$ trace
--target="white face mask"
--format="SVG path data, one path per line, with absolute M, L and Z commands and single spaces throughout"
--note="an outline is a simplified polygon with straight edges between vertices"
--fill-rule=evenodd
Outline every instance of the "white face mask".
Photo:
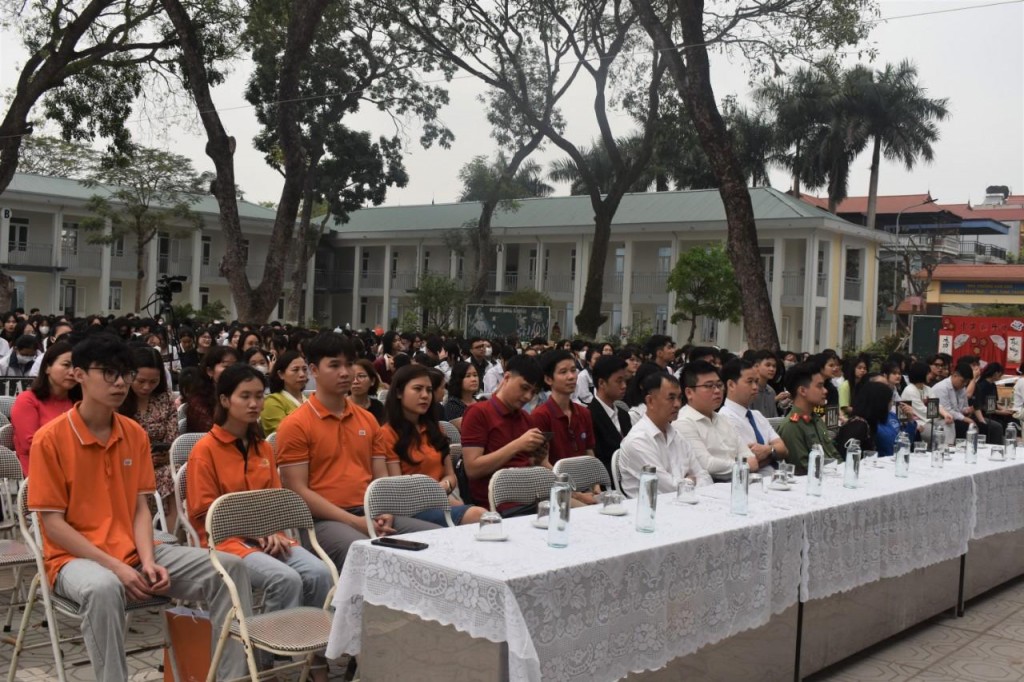
M 784 368 L 789 369 L 796 364 L 795 362 L 791 361 L 784 361 Z
M 490 358 L 492 355 L 493 349 L 489 346 L 487 346 L 484 351 L 484 353 L 485 357 Z
M 579 359 L 581 360 L 585 360 L 586 358 L 586 350 L 582 350 L 577 353 Z
M 18 354 L 17 357 L 18 362 L 22 364 L 29 364 L 33 363 L 35 359 L 35 355 L 24 355 Z
M 47 326 L 39 326 L 39 331 L 41 335 L 45 336 L 49 334 L 50 328 Z
M 269 365 L 260 364 L 252 366 L 258 371 L 265 375 L 269 374 Z

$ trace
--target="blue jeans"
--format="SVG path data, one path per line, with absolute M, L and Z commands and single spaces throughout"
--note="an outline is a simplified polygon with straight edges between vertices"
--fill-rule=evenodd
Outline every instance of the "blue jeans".
M 414 515 L 413 518 L 435 524 L 442 527 L 446 527 L 446 522 L 444 516 L 443 510 L 439 508 L 435 508 L 422 511 Z M 464 516 L 466 512 L 472 505 L 457 505 L 451 507 L 451 517 L 455 526 L 461 525 Z

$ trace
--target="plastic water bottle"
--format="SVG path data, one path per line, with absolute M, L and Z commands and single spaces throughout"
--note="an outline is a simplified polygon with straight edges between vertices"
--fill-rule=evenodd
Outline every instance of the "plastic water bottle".
M 555 482 L 552 486 L 549 499 L 550 507 L 548 529 L 548 546 L 556 548 L 563 548 L 568 546 L 569 540 L 569 518 L 571 503 L 572 487 L 570 483 L 568 474 L 562 473 L 555 475 Z
M 739 515 L 746 515 L 748 511 L 749 479 L 750 475 L 749 465 L 746 458 L 742 454 L 738 454 L 735 460 L 732 468 L 731 489 L 731 513 Z
M 976 424 L 972 422 L 967 430 L 966 439 L 965 461 L 968 465 L 977 463 L 978 433 L 978 429 Z
M 901 431 L 895 443 L 895 476 L 905 478 L 909 476 L 910 455 L 911 449 L 909 437 L 905 431 Z
M 1014 423 L 1011 421 L 1007 427 L 1004 436 L 1004 447 L 1007 460 L 1015 460 L 1017 453 L 1017 429 Z
M 851 438 L 846 444 L 846 454 L 843 487 L 853 489 L 859 487 L 859 472 L 862 455 L 861 445 L 859 440 Z
M 658 482 L 656 466 L 647 465 L 642 468 L 639 480 L 639 485 L 636 522 L 636 528 L 637 532 L 653 533 L 655 529 L 655 517 L 658 493 Z
M 807 495 L 821 496 L 823 483 L 824 450 L 820 444 L 814 444 L 809 452 L 808 461 L 807 488 Z
M 931 442 L 932 450 L 940 452 L 944 451 L 946 444 L 945 426 L 941 423 L 938 423 L 933 426 Z

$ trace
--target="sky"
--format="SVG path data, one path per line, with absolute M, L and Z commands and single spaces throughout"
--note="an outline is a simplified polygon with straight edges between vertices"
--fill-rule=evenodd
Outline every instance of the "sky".
M 920 163 L 912 170 L 884 161 L 880 174 L 880 194 L 913 194 L 929 192 L 941 203 L 980 202 L 988 185 L 1008 185 L 1016 194 L 1024 191 L 1024 0 L 926 0 L 912 1 L 880 0 L 881 22 L 877 23 L 868 40 L 877 51 L 873 67 L 908 59 L 918 67 L 919 81 L 931 98 L 947 98 L 951 116 L 940 124 L 941 139 L 934 145 L 936 159 L 930 164 Z M 389 190 L 385 205 L 410 205 L 456 201 L 460 188 L 458 168 L 479 154 L 493 154 L 496 149 L 477 96 L 484 90 L 474 78 L 459 74 L 449 85 L 451 103 L 440 115 L 457 136 L 450 149 L 421 149 L 415 121 L 408 121 L 405 163 L 410 176 L 408 187 Z M 242 92 L 249 72 L 248 63 L 239 63 L 226 82 L 213 91 L 227 131 L 237 139 L 236 178 L 248 201 L 277 201 L 282 181 L 277 172 L 269 168 L 250 142 L 259 128 Z M 167 149 L 189 156 L 200 170 L 213 169 L 204 152 L 205 140 L 194 117 L 165 117 L 158 102 L 134 119 L 133 132 L 140 143 Z M 567 137 L 578 146 L 589 143 L 597 134 L 592 108 L 593 89 L 585 86 L 586 76 L 566 100 Z M 732 54 L 713 57 L 712 78 L 717 99 L 733 94 L 743 103 L 749 103 L 751 86 L 745 60 Z M 5 30 L 0 33 L 0 93 L 13 88 L 24 55 L 15 36 Z M 374 111 L 358 113 L 348 124 L 380 136 L 396 132 L 391 119 Z M 855 160 L 849 191 L 850 196 L 867 195 L 870 158 L 866 152 Z M 532 157 L 543 165 L 564 154 L 549 144 Z M 629 132 L 632 124 L 627 116 L 612 115 L 612 125 L 616 136 Z M 783 171 L 772 172 L 772 185 L 785 190 L 790 183 Z M 556 194 L 568 194 L 568 186 L 560 186 Z M 849 55 L 844 63 L 855 63 Z

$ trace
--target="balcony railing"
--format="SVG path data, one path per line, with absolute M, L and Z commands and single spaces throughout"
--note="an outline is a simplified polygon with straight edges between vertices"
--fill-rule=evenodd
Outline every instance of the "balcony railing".
M 962 242 L 960 245 L 960 253 L 961 257 L 968 257 L 981 258 L 989 260 L 1000 260 L 1005 261 L 1007 253 L 1005 249 L 988 244 L 977 242 Z
M 379 270 L 365 270 L 360 273 L 360 278 L 359 285 L 361 289 L 383 289 L 384 272 Z
M 845 300 L 856 301 L 862 301 L 862 280 L 859 278 L 848 278 L 845 279 L 844 290 L 844 296 Z
M 783 272 L 783 296 L 804 296 L 805 276 L 802 272 L 793 271 Z
M 573 278 L 570 273 L 547 273 L 544 279 L 544 292 L 548 294 L 565 294 L 573 292 Z
M 641 295 L 655 296 L 665 294 L 667 290 L 667 283 L 668 273 L 656 272 L 634 272 L 632 275 L 632 292 L 634 296 Z
M 396 291 L 408 291 L 416 288 L 418 284 L 415 272 L 392 272 L 391 286 L 392 292 Z
M 352 292 L 354 273 L 351 271 L 323 270 L 319 269 L 315 271 L 315 287 L 317 290 L 333 292 Z
M 606 274 L 603 279 L 603 294 L 606 296 L 621 296 L 623 285 L 623 273 L 619 272 L 608 274 Z
M 818 272 L 816 286 L 816 295 L 819 297 L 828 297 L 828 285 L 827 274 Z
M 38 244 L 16 243 L 14 248 L 10 249 L 8 259 L 8 264 L 13 265 L 38 266 L 50 266 L 52 263 L 52 246 L 47 244 Z
M 103 247 L 99 245 L 80 245 L 75 249 L 66 248 L 62 249 L 61 263 L 69 275 L 78 274 L 99 274 L 101 270 L 101 263 Z
M 519 291 L 519 272 L 507 272 L 504 274 L 502 291 L 511 292 Z

